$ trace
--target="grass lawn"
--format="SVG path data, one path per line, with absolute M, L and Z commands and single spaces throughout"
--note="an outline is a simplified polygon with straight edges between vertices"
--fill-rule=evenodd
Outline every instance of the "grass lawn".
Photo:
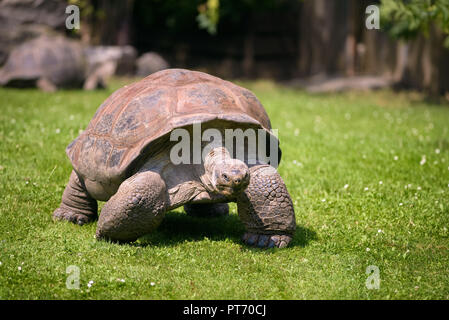
M 415 94 L 396 94 L 389 91 L 327 95 L 314 95 L 275 86 L 267 82 L 243 83 L 260 98 L 279 134 L 283 156 L 279 169 L 294 202 L 298 228 L 291 246 L 280 250 L 248 249 L 239 242 L 244 230 L 237 217 L 235 204 L 231 206 L 232 214 L 225 218 L 204 219 L 187 217 L 181 208 L 167 214 L 157 232 L 126 246 L 94 240 L 96 223 L 81 227 L 69 223 L 52 221 L 51 214 L 58 205 L 72 169 L 64 149 L 87 125 L 99 105 L 121 83 L 117 80 L 110 89 L 96 92 L 65 91 L 49 94 L 33 90 L 0 89 L 0 299 L 449 299 L 449 106 L 428 104 Z M 68 266 L 78 266 L 80 285 L 79 290 L 66 288 L 66 281 L 75 275 Z M 372 287 L 376 273 L 368 273 L 377 269 L 380 281 L 378 289 Z

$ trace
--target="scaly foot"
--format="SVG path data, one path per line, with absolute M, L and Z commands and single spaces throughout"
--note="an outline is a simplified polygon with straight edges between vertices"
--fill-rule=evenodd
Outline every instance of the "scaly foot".
M 292 239 L 292 237 L 288 235 L 270 235 L 258 234 L 246 232 L 243 237 L 242 240 L 244 243 L 250 246 L 262 248 L 284 248 L 289 244 Z
M 65 208 L 60 207 L 55 210 L 53 214 L 53 218 L 56 220 L 65 220 L 79 225 L 83 225 L 90 222 L 94 221 L 96 217 L 90 217 L 84 214 L 82 214 L 76 213 L 70 210 Z

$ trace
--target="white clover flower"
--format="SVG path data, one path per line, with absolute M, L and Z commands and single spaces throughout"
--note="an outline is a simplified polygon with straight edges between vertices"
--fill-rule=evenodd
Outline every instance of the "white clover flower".
M 435 151 L 436 154 L 440 154 L 440 149 L 437 148 Z
M 57 128 L 55 131 L 56 134 L 59 134 L 61 132 L 60 128 Z
M 366 251 L 369 252 L 370 250 L 370 248 L 366 248 Z
M 325 202 L 326 202 L 326 199 L 323 199 L 320 201 Z
M 423 155 L 421 161 L 420 160 L 420 165 L 424 165 L 426 162 L 426 157 L 427 156 Z
M 379 181 L 379 185 L 382 185 L 383 183 L 383 181 Z
M 421 190 L 422 189 L 419 185 L 417 188 L 417 190 Z
M 21 271 L 22 269 L 21 265 L 20 267 L 19 265 L 18 270 Z
M 151 287 L 152 286 L 155 286 L 155 283 L 154 282 L 150 282 Z
M 368 191 L 369 189 L 370 188 L 366 187 L 365 186 L 364 191 Z
M 297 161 L 298 160 L 293 160 L 292 163 L 298 166 L 302 167 L 302 163 Z
M 344 185 L 344 189 L 346 189 L 350 186 L 347 184 L 346 184 Z
M 403 204 L 404 203 L 399 203 L 399 206 L 402 206 Z
M 393 160 L 394 159 L 396 162 L 398 160 L 398 156 L 394 156 Z

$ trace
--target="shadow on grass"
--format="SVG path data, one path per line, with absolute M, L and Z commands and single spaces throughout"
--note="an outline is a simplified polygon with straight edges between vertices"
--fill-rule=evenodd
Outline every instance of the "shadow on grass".
M 207 238 L 213 241 L 229 241 L 242 245 L 243 248 L 247 248 L 251 250 L 261 250 L 247 247 L 242 243 L 241 238 L 245 231 L 244 225 L 242 224 L 237 215 L 233 214 L 225 217 L 203 218 L 191 217 L 181 212 L 168 212 L 163 221 L 156 231 L 140 238 L 134 245 L 139 246 L 173 246 L 188 241 L 201 241 Z M 317 234 L 312 230 L 298 225 L 292 241 L 288 247 L 306 247 L 310 241 L 317 239 Z

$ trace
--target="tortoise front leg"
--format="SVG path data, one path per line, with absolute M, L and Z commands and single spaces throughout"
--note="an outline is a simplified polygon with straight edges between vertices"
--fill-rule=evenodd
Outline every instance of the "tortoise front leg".
M 247 231 L 243 237 L 243 241 L 250 246 L 267 247 L 277 247 L 281 248 L 287 246 L 291 240 L 296 227 L 295 215 L 293 205 L 290 196 L 282 179 L 276 170 L 272 167 L 268 165 L 260 165 L 250 168 L 250 183 L 246 190 L 237 198 L 238 212 L 240 218 L 246 227 Z
M 123 182 L 120 186 L 116 194 L 112 196 L 102 209 L 98 222 L 96 234 L 97 239 L 105 239 L 114 241 L 125 242 L 135 241 L 140 237 L 156 229 L 164 217 L 168 202 L 165 183 L 158 174 L 150 171 L 137 173 Z
M 79 178 L 75 171 L 73 169 L 71 175 L 63 194 L 61 203 L 59 208 L 54 211 L 53 216 L 54 220 L 66 220 L 81 225 L 95 220 L 98 218 L 97 211 L 97 201 L 89 195 L 83 182 Z

